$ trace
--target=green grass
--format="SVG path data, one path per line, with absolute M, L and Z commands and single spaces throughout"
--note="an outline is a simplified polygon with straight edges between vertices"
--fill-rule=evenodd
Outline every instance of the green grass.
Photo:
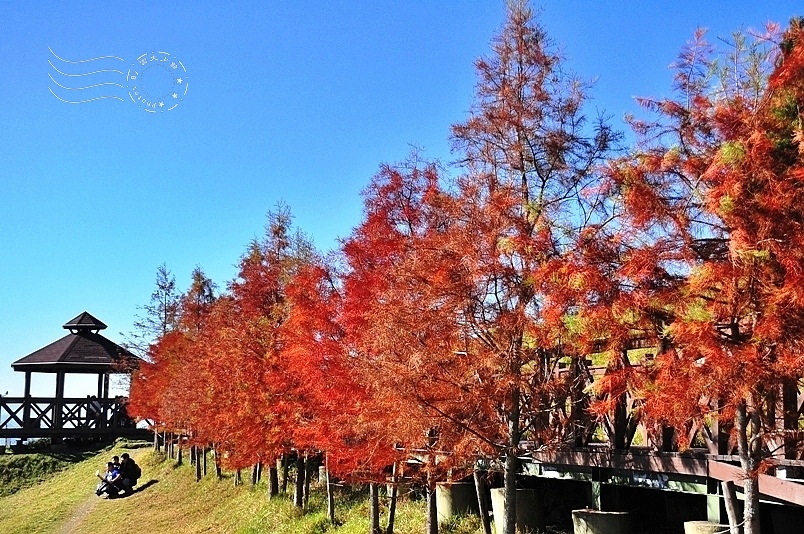
M 331 525 L 326 516 L 326 499 L 323 486 L 314 484 L 308 508 L 303 514 L 292 505 L 289 494 L 268 501 L 264 482 L 252 487 L 247 484 L 235 487 L 230 474 L 218 482 L 212 474 L 196 484 L 193 468 L 188 465 L 179 466 L 148 449 L 125 449 L 121 443 L 54 475 L 45 482 L 0 498 L 0 532 L 7 534 L 62 533 L 68 526 L 71 532 L 83 534 L 107 534 L 110 529 L 118 530 L 121 524 L 129 525 L 126 529 L 140 532 L 181 534 L 200 533 L 267 534 L 365 534 L 368 530 L 368 494 L 362 488 L 339 487 L 335 493 L 337 525 Z M 129 452 L 142 467 L 143 476 L 139 484 L 142 489 L 129 497 L 108 500 L 94 496 L 95 471 L 102 468 L 111 455 Z M 401 500 L 397 505 L 395 533 L 410 534 L 425 532 L 425 503 L 420 500 Z M 477 517 L 456 518 L 441 529 L 443 534 L 478 534 L 482 531 Z M 383 523 L 387 518 L 387 509 L 381 510 Z
M 60 452 L 53 452 L 44 448 L 32 448 L 31 452 L 22 454 L 6 454 L 0 455 L 0 497 L 10 495 L 24 488 L 38 484 L 50 478 L 55 474 L 82 460 L 95 456 L 104 447 L 95 445 L 81 448 L 74 448 Z

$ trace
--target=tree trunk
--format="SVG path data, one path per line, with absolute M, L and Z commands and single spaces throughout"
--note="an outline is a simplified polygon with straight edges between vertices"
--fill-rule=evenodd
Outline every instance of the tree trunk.
M 256 485 L 258 480 L 258 463 L 256 463 L 252 466 L 250 484 L 252 487 Z
M 207 475 L 207 467 L 208 453 L 208 449 L 206 446 L 202 448 L 203 458 L 203 476 L 206 477 Z
M 268 498 L 270 499 L 274 498 L 279 494 L 278 470 L 275 463 L 269 467 L 269 479 Z
M 491 529 L 488 500 L 486 496 L 487 490 L 485 482 L 483 477 L 485 472 L 475 468 L 474 473 L 473 472 L 478 502 L 479 511 L 481 518 L 484 534 L 492 534 Z
M 196 452 L 195 471 L 196 478 L 196 482 L 200 481 L 202 477 L 202 464 L 201 459 L 199 455 L 200 453 L 200 447 L 195 447 Z
M 155 429 L 154 431 L 153 448 L 155 452 L 159 452 L 160 451 L 159 440 L 159 434 L 158 430 Z
M 306 510 L 309 502 L 311 479 L 312 479 L 312 471 L 315 463 L 312 458 L 305 454 L 305 471 L 304 484 L 303 505 Z
M 730 527 L 730 534 L 741 534 L 741 530 L 739 526 L 739 519 L 737 505 L 737 499 L 734 481 L 725 481 L 720 484 L 723 490 L 725 506 Z
M 333 489 L 333 484 L 330 478 L 330 474 L 327 466 L 325 475 L 326 479 L 327 503 L 327 512 L 330 524 L 335 524 L 335 509 Z
M 196 451 L 196 447 L 197 446 L 193 445 L 190 448 L 190 465 L 195 467 L 196 463 L 196 458 L 197 454 Z
M 303 508 L 304 501 L 303 496 L 305 480 L 305 462 L 304 458 L 301 454 L 297 454 L 296 467 L 296 479 L 294 497 L 294 505 L 298 508 Z
M 738 441 L 738 454 L 745 478 L 743 485 L 744 498 L 743 519 L 743 530 L 745 534 L 760 534 L 758 472 L 761 451 L 760 446 L 761 441 L 758 436 L 760 431 L 760 419 L 758 409 L 753 407 L 749 416 L 747 403 L 743 401 L 736 405 L 735 422 Z M 730 525 L 732 529 L 735 525 Z
M 369 487 L 370 491 L 370 534 L 382 534 L 379 517 L 379 496 L 378 485 L 375 483 L 370 483 Z
M 436 485 L 431 474 L 428 474 L 427 481 L 427 534 L 438 534 L 437 512 L 436 495 Z
M 181 435 L 177 435 L 178 446 L 177 457 L 176 455 L 177 461 L 177 466 L 179 466 L 183 465 L 183 455 L 181 439 Z
M 236 486 L 241 485 L 242 481 L 241 470 L 237 469 L 235 473 L 234 480 L 234 485 Z
M 398 491 L 398 471 L 397 464 L 394 462 L 393 469 L 391 493 L 389 500 L 389 505 L 388 522 L 386 530 L 386 534 L 393 534 L 394 531 L 395 515 Z
M 617 450 L 626 450 L 627 440 L 628 415 L 627 410 L 627 397 L 626 392 L 616 396 L 611 420 L 612 432 L 609 437 L 611 446 Z M 627 350 L 623 350 L 619 359 L 614 360 L 606 372 L 616 372 L 622 370 L 630 365 L 627 354 Z
M 283 494 L 287 493 L 288 477 L 289 465 L 287 456 L 283 455 L 281 459 L 282 475 L 282 480 L 281 491 Z
M 518 388 L 514 387 L 511 392 L 511 411 L 509 414 L 509 442 L 505 457 L 504 488 L 504 508 L 506 519 L 502 534 L 516 534 L 516 480 L 519 464 L 517 454 L 520 438 L 520 430 L 519 426 L 520 418 L 520 392 Z
M 218 480 L 222 479 L 222 471 L 220 461 L 220 457 L 219 452 L 216 446 L 213 446 L 213 451 L 215 464 L 216 478 Z

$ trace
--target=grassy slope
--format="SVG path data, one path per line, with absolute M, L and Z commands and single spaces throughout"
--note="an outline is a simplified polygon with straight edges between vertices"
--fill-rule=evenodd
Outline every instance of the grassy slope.
M 128 450 L 143 468 L 142 490 L 128 497 L 111 500 L 100 499 L 94 495 L 95 469 L 100 469 L 113 454 L 121 454 L 126 449 L 114 448 L 54 476 L 47 482 L 0 499 L 0 531 L 6 534 L 57 533 L 70 521 L 74 532 L 84 534 L 106 534 L 122 525 L 130 525 L 127 530 L 152 533 L 172 533 L 303 534 L 307 533 L 362 534 L 368 531 L 368 510 L 365 495 L 344 494 L 337 496 L 337 517 L 343 523 L 337 527 L 330 526 L 326 519 L 323 487 L 314 487 L 308 512 L 301 516 L 286 497 L 268 501 L 265 496 L 265 486 L 261 483 L 252 489 L 247 485 L 234 487 L 230 477 L 217 482 L 212 475 L 196 484 L 193 470 L 188 466 L 176 467 L 174 461 L 165 461 L 147 449 Z M 424 531 L 424 504 L 420 501 L 402 501 L 397 509 L 396 534 L 417 534 Z M 465 518 L 441 531 L 453 534 L 475 534 L 481 532 L 478 518 Z
M 23 488 L 35 485 L 49 479 L 55 474 L 82 460 L 93 457 L 106 446 L 94 445 L 81 446 L 58 452 L 53 452 L 46 446 L 33 446 L 25 454 L 0 454 L 0 497 L 12 494 Z

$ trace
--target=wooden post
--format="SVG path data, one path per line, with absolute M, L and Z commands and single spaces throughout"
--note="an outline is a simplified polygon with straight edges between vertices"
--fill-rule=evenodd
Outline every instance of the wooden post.
M 102 399 L 103 397 L 103 373 L 99 373 L 98 376 L 98 385 L 97 398 Z
M 53 407 L 53 430 L 58 431 L 63 428 L 63 410 L 64 396 L 65 376 L 65 372 L 56 372 L 56 392 Z M 61 443 L 62 439 L 60 436 L 55 436 L 51 438 L 51 443 Z
M 101 405 L 101 415 L 99 419 L 99 424 L 100 428 L 107 428 L 109 425 L 109 410 L 107 409 L 108 403 L 106 402 L 109 397 L 109 374 L 104 372 L 103 377 L 103 396 L 98 398 Z
M 785 431 L 783 434 L 784 438 L 784 457 L 788 459 L 796 459 L 797 447 L 798 442 L 795 436 L 798 428 L 798 415 L 799 411 L 798 400 L 798 390 L 796 382 L 787 380 L 782 387 L 783 427 Z M 801 472 L 801 467 L 788 467 L 787 478 L 800 478 Z
M 729 430 L 727 421 L 721 420 L 721 415 L 723 408 L 722 400 L 718 399 L 714 401 L 717 410 L 716 411 L 717 415 L 712 420 L 709 427 L 712 441 L 710 444 L 707 439 L 707 444 L 710 454 L 725 455 L 729 454 L 728 448 Z
M 25 379 L 23 409 L 23 428 L 30 428 L 31 426 L 30 416 L 31 406 L 31 397 L 30 393 L 31 387 L 31 372 L 26 370 L 25 375 Z

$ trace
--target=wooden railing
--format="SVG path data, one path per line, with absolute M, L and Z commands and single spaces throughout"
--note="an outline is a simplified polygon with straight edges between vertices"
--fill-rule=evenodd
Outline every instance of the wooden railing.
M 87 434 L 92 435 L 112 433 L 116 429 L 133 428 L 133 422 L 127 415 L 125 409 L 126 399 L 121 397 L 112 399 L 84 398 L 66 398 L 62 399 L 39 397 L 0 397 L 0 437 L 45 437 L 53 435 Z

